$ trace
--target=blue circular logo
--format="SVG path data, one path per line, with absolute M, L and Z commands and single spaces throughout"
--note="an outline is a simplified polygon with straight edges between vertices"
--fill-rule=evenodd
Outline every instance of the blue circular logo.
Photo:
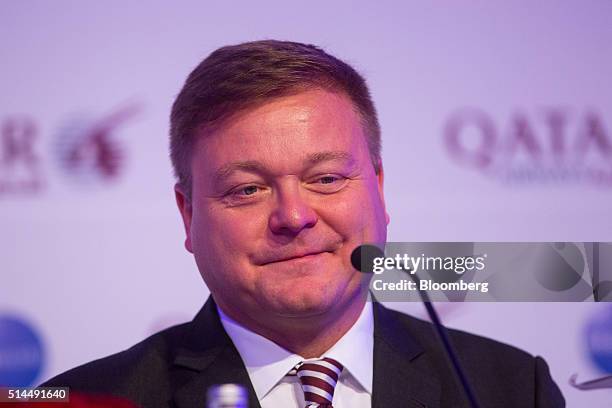
M 588 351 L 590 357 L 597 367 L 607 373 L 612 373 L 612 305 L 606 305 L 606 308 L 602 310 L 591 319 L 586 328 L 586 332 Z
M 5 315 L 0 315 L 0 386 L 12 386 L 16 387 L 23 386 L 32 386 L 41 371 L 44 357 L 40 336 L 36 332 L 26 321 L 15 316 Z

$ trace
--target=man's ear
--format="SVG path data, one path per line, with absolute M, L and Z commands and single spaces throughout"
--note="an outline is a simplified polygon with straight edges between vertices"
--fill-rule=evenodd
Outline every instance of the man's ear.
M 388 225 L 390 222 L 390 217 L 386 209 L 386 207 L 384 195 L 384 172 L 383 167 L 381 162 L 380 165 L 377 177 L 379 194 L 385 213 L 386 224 Z
M 182 218 L 185 230 L 186 236 L 185 243 L 185 247 L 189 252 L 193 253 L 192 247 L 191 236 L 191 231 L 192 209 L 191 201 L 181 186 L 177 183 L 174 187 L 176 201 Z

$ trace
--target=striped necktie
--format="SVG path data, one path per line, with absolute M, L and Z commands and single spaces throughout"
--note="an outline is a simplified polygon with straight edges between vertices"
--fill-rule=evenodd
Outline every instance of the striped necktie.
M 297 365 L 294 372 L 298 376 L 302 386 L 306 403 L 306 408 L 333 408 L 332 403 L 334 391 L 338 379 L 343 367 L 338 361 L 330 358 L 321 358 L 323 359 L 307 360 Z

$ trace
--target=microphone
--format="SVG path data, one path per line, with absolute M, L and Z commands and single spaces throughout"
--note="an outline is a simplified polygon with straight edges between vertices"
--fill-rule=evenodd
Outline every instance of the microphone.
M 450 341 L 447 330 L 441 321 L 426 291 L 421 290 L 419 286 L 419 279 L 416 274 L 407 273 L 416 284 L 416 288 L 425 307 L 447 357 L 450 361 L 454 372 L 461 385 L 465 395 L 469 402 L 472 408 L 480 408 L 473 390 L 460 364 L 456 353 Z M 376 245 L 364 244 L 355 248 L 351 254 L 351 263 L 353 267 L 363 273 L 373 273 L 373 266 L 375 258 L 385 258 L 384 251 Z

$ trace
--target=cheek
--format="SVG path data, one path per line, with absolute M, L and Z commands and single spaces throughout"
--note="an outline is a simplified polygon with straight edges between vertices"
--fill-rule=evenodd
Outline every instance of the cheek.
M 319 212 L 321 224 L 326 226 L 322 228 L 331 230 L 331 233 L 340 239 L 342 243 L 342 247 L 338 253 L 342 258 L 343 263 L 350 262 L 350 254 L 355 247 L 365 241 L 368 235 L 369 224 L 368 219 L 361 216 L 362 210 L 353 203 L 344 202 L 333 205 L 326 206 L 325 209 Z
M 384 209 L 381 202 L 375 184 L 369 187 L 368 183 L 364 183 L 355 187 L 351 187 L 344 192 L 342 197 L 334 197 L 325 205 L 321 209 L 322 218 L 326 219 L 333 228 L 347 239 L 356 240 L 360 241 L 375 238 L 371 235 L 378 235 L 375 231 L 379 230 L 381 226 L 386 224 L 384 216 Z
M 192 223 L 192 241 L 194 252 L 199 269 L 207 281 L 222 276 L 226 279 L 235 280 L 240 277 L 244 278 L 249 272 L 249 254 L 253 253 L 257 234 L 257 220 L 247 215 L 243 216 L 239 214 L 229 214 L 223 211 L 211 212 L 202 212 L 194 216 Z

